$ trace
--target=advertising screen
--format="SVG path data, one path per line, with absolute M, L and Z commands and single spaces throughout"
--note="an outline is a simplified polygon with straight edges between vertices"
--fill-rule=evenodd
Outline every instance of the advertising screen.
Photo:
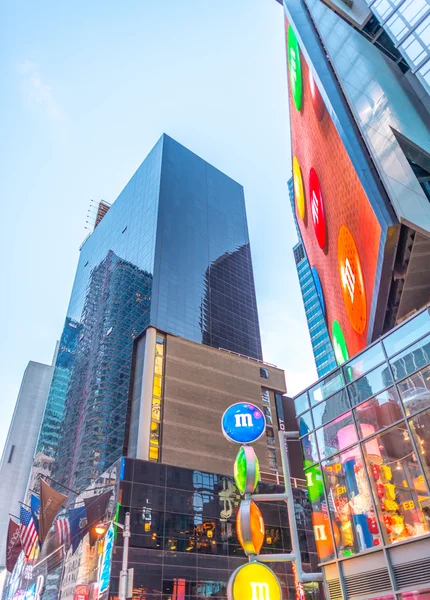
M 313 76 L 311 66 L 305 60 L 293 29 L 286 20 L 286 31 L 292 152 L 292 164 L 295 199 L 295 213 L 306 250 L 321 305 L 332 341 L 337 361 L 340 364 L 364 348 L 369 342 L 369 328 L 372 300 L 377 282 L 379 252 L 381 240 L 381 227 L 330 115 L 325 105 Z

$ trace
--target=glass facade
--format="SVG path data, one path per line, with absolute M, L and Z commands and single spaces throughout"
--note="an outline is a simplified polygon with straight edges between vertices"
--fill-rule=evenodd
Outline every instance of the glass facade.
M 407 542 L 430 535 L 430 313 L 426 310 L 417 315 L 307 390 L 295 399 L 307 481 L 320 562 L 341 560 L 366 552 Z
M 262 355 L 243 189 L 240 185 L 164 134 L 82 246 L 53 380 L 37 449 L 56 459 L 53 478 L 73 489 L 83 489 L 122 454 L 126 409 L 128 400 L 132 354 L 134 339 L 149 325 L 193 341 L 223 348 L 259 359 Z M 154 416 L 153 447 L 156 455 L 157 420 Z M 154 399 L 153 410 L 155 415 L 157 407 Z
M 418 77 L 428 93 L 430 93 L 430 3 L 426 0 L 365 0 L 368 4 L 406 60 L 413 71 Z
M 120 507 L 117 519 L 122 523 L 126 510 L 131 512 L 130 567 L 134 568 L 134 594 L 144 594 L 146 598 L 168 600 L 179 597 L 188 600 L 207 597 L 226 598 L 227 583 L 233 571 L 248 560 L 237 539 L 235 521 L 240 498 L 231 477 L 130 459 L 126 459 L 123 480 L 120 485 Z M 265 537 L 262 553 L 291 552 L 291 546 L 286 507 L 281 503 L 260 503 L 260 507 L 265 523 Z M 307 570 L 316 566 L 316 556 L 308 501 L 304 490 L 296 489 L 294 493 L 303 561 Z M 284 598 L 295 598 L 294 576 L 290 564 L 273 564 L 269 566 L 275 571 L 281 583 Z M 118 595 L 119 576 L 121 561 L 122 535 L 118 532 L 111 575 L 110 592 L 111 599 Z M 281 487 L 260 482 L 258 491 L 262 493 L 280 492 Z
M 248 561 L 236 535 L 236 520 L 240 497 L 232 478 L 214 473 L 175 467 L 147 461 L 122 458 L 112 465 L 85 493 L 86 498 L 101 490 L 112 489 L 105 522 L 105 534 L 98 534 L 90 544 L 88 532 L 78 530 L 79 542 L 64 552 L 63 543 L 53 536 L 37 559 L 23 568 L 19 564 L 6 584 L 4 599 L 31 598 L 37 583 L 39 600 L 55 600 L 60 597 L 67 600 L 117 600 L 122 557 L 123 539 L 121 529 L 113 526 L 112 521 L 123 524 L 126 512 L 130 512 L 131 534 L 127 567 L 134 569 L 133 597 L 148 600 L 194 600 L 202 598 L 227 599 L 227 582 L 236 568 Z M 259 503 L 265 524 L 262 554 L 292 552 L 286 503 Z M 293 488 L 293 496 L 304 572 L 314 572 L 317 567 L 317 558 L 309 503 L 305 489 Z M 292 563 L 268 563 L 276 574 L 282 587 L 282 598 L 305 598 L 297 595 Z M 322 597 L 321 586 L 315 583 L 303 584 L 307 600 L 317 600 Z M 259 482 L 257 493 L 280 493 L 282 486 Z M 92 528 L 98 522 L 98 518 L 87 525 Z M 81 496 L 75 502 L 81 503 Z
M 293 249 L 296 265 L 305 311 L 317 372 L 320 377 L 335 368 L 336 362 L 323 311 L 309 262 L 306 256 L 302 240 Z M 295 216 L 294 203 L 294 192 L 293 179 L 288 180 L 289 195 L 292 206 L 294 219 L 299 240 L 301 240 L 300 230 L 299 230 Z

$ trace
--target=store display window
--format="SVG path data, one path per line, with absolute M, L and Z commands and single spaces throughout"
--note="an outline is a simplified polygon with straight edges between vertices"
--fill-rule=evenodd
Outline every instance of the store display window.
M 390 388 L 356 407 L 354 411 L 360 438 L 365 438 L 370 436 L 380 430 L 389 426 L 403 418 L 403 414 L 397 394 L 394 388 Z
M 402 423 L 391 428 L 363 444 L 369 476 L 371 481 L 375 500 L 381 515 L 384 534 L 388 543 L 395 543 L 428 533 L 429 527 L 423 508 L 428 500 L 428 496 L 420 463 L 412 445 L 406 424 Z
M 410 415 L 430 406 L 430 365 L 419 371 L 402 381 L 398 383 L 398 390 L 404 406 L 406 414 Z
M 377 518 L 363 460 L 358 446 L 357 445 L 329 460 L 322 463 L 325 484 L 330 515 L 339 556 L 350 556 L 380 545 L 381 541 Z
M 430 442 L 429 438 L 430 428 L 430 409 L 429 409 L 413 417 L 409 422 L 412 433 L 415 439 L 415 443 L 419 454 L 419 458 L 422 464 L 427 480 L 427 485 L 430 489 Z M 428 518 L 430 518 L 430 498 L 429 501 L 425 503 L 426 508 L 425 513 Z

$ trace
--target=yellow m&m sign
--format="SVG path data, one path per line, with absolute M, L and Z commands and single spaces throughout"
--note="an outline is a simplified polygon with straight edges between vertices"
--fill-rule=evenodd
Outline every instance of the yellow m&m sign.
M 276 576 L 270 568 L 263 564 L 255 562 L 251 562 L 240 567 L 233 573 L 228 583 L 227 594 L 228 600 L 282 600 L 281 588 L 278 580 Z

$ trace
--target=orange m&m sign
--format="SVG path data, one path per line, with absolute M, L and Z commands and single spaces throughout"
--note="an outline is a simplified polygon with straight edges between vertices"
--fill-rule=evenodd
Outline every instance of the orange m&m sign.
M 365 330 L 366 326 L 366 297 L 363 274 L 359 254 L 353 237 L 347 226 L 341 225 L 338 236 L 338 269 L 343 299 L 349 320 L 353 328 L 358 334 L 362 334 Z

